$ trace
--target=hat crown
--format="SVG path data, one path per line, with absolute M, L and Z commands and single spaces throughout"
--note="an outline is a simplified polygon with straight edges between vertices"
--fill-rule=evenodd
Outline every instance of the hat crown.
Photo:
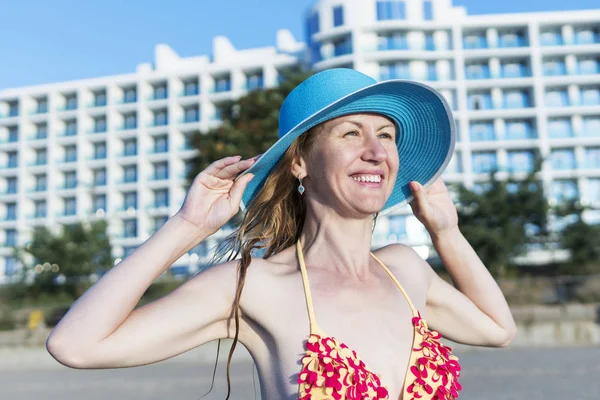
M 324 71 L 311 76 L 291 91 L 285 99 L 280 109 L 279 120 L 279 136 L 280 138 L 299 124 L 319 111 L 344 97 L 378 82 L 376 80 L 364 74 L 352 69 L 338 68 Z

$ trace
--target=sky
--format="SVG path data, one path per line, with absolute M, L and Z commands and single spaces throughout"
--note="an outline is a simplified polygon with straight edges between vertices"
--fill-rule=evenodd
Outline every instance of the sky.
M 155 44 L 165 43 L 182 56 L 211 55 L 213 36 L 226 35 L 237 49 L 242 49 L 275 45 L 276 32 L 280 29 L 289 29 L 297 40 L 303 40 L 303 14 L 313 0 L 167 0 L 111 0 L 93 1 L 71 0 L 0 0 L 0 90 L 2 89 L 135 72 L 136 65 L 153 61 Z M 599 0 L 510 0 L 496 1 L 474 0 L 454 0 L 454 5 L 466 7 L 468 14 L 482 14 L 589 9 L 600 8 Z

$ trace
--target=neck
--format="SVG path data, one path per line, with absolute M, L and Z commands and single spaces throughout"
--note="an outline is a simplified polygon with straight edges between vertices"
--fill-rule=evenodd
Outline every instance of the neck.
M 372 216 L 355 219 L 351 219 L 335 214 L 330 208 L 326 214 L 308 210 L 300 239 L 307 268 L 322 268 L 334 272 L 338 272 L 349 278 L 354 278 L 358 280 L 367 280 L 371 275 L 370 267 L 372 260 L 370 250 L 372 234 Z

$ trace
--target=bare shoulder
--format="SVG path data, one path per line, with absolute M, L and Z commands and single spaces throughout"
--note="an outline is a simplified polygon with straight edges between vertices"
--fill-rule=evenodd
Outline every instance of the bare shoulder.
M 425 260 L 410 246 L 399 243 L 392 243 L 372 252 L 386 265 L 399 280 L 407 282 L 428 288 L 432 279 L 432 274 L 436 274 L 426 260 Z

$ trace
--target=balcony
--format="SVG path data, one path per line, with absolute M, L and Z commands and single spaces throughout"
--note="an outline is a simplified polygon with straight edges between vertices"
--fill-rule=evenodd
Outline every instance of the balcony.
M 528 40 L 523 36 L 510 34 L 500 35 L 498 42 L 498 47 L 501 48 L 527 47 L 529 44 Z
M 463 38 L 463 48 L 466 49 L 484 49 L 489 48 L 489 46 L 487 40 L 485 36 L 469 36 Z
M 465 71 L 465 75 L 466 79 L 470 80 L 483 79 L 490 79 L 491 77 L 489 67 L 485 66 L 481 65 L 483 66 L 466 66 Z

